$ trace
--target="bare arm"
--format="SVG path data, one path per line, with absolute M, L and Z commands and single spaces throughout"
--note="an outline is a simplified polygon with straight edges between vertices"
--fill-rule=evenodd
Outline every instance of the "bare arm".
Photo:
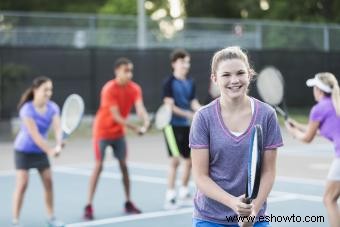
M 62 134 L 61 121 L 59 116 L 57 115 L 55 115 L 52 120 L 52 124 L 54 132 L 54 136 L 56 141 L 56 144 L 61 146 L 63 143 L 62 138 Z
M 136 132 L 140 129 L 136 126 L 130 123 L 125 119 L 122 117 L 117 106 L 112 106 L 111 108 L 111 112 L 113 116 L 113 117 L 117 123 L 127 127 L 132 130 Z
M 41 135 L 34 120 L 31 118 L 27 118 L 27 117 L 23 119 L 23 122 L 27 129 L 35 144 L 44 152 L 49 155 L 55 155 L 56 151 L 56 149 L 50 148 L 46 141 Z
M 169 107 L 170 105 L 174 114 L 179 116 L 184 117 L 191 120 L 193 117 L 194 113 L 191 111 L 186 110 L 182 109 L 175 105 L 174 99 L 169 97 L 165 97 L 163 100 L 165 104 L 169 105 Z
M 257 214 L 268 197 L 274 183 L 276 172 L 276 167 L 277 151 L 275 150 L 267 150 L 264 152 L 263 159 L 261 177 L 259 192 L 257 198 L 252 202 L 254 206 L 254 215 L 256 216 Z
M 286 127 L 289 133 L 290 133 L 296 138 L 306 143 L 310 143 L 314 138 L 318 131 L 319 126 L 319 122 L 309 121 L 309 122 L 305 130 L 306 131 L 301 131 L 300 129 L 296 127 L 292 127 L 289 123 L 289 121 L 286 121 L 285 124 Z
M 139 99 L 141 100 L 138 100 L 135 104 L 135 108 L 138 116 L 143 122 L 143 127 L 145 130 L 149 127 L 150 123 L 150 120 L 148 114 L 144 105 L 143 100 Z
M 194 112 L 198 111 L 198 110 L 201 106 L 198 100 L 197 99 L 193 99 L 191 102 L 191 108 Z
M 287 121 L 290 122 L 291 126 L 292 125 L 301 131 L 304 132 L 306 131 L 308 126 L 307 124 L 303 124 L 298 122 L 291 118 L 288 118 Z
M 192 163 L 193 176 L 198 189 L 208 197 L 225 205 L 229 207 L 235 211 L 239 215 L 246 216 L 250 215 L 252 205 L 241 202 L 241 199 L 232 195 L 228 193 L 224 190 L 211 179 L 209 175 L 209 149 L 192 149 L 191 153 Z
M 54 132 L 54 136 L 56 141 L 56 148 L 57 152 L 60 152 L 63 147 L 65 146 L 65 142 L 63 141 L 62 134 L 61 122 L 60 117 L 59 115 L 55 115 L 52 120 L 52 124 Z

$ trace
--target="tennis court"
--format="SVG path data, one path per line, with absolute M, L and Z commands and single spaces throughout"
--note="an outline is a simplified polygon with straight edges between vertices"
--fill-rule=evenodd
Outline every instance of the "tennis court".
M 132 199 L 142 209 L 143 213 L 139 215 L 125 215 L 123 211 L 124 196 L 120 173 L 116 162 L 109 155 L 96 193 L 94 204 L 95 214 L 95 220 L 89 222 L 82 219 L 83 211 L 87 196 L 87 189 L 92 167 L 92 160 L 91 139 L 74 138 L 69 141 L 65 150 L 61 157 L 53 161 L 55 204 L 56 216 L 71 226 L 118 226 L 122 227 L 185 226 L 191 226 L 192 207 L 186 207 L 171 211 L 163 210 L 164 193 L 166 189 L 167 159 L 164 142 L 161 134 L 154 133 L 141 137 L 133 136 L 128 138 L 130 167 L 130 175 L 132 183 Z M 271 226 L 328 226 L 325 209 L 322 203 L 322 196 L 324 188 L 324 181 L 330 163 L 332 159 L 333 151 L 331 144 L 319 138 L 311 145 L 306 145 L 299 143 L 284 133 L 285 146 L 279 152 L 276 182 L 269 199 L 268 215 L 281 216 L 301 216 L 301 222 L 273 222 Z M 0 180 L 0 199 L 1 203 L 0 220 L 0 226 L 11 226 L 11 205 L 15 179 L 13 168 L 12 143 L 1 143 L 2 154 Z M 21 220 L 22 226 L 46 226 L 42 186 L 37 172 L 33 171 L 30 174 L 30 180 L 22 211 Z M 303 221 L 308 216 L 325 216 L 325 222 L 307 223 Z M 190 188 L 194 191 L 193 181 Z

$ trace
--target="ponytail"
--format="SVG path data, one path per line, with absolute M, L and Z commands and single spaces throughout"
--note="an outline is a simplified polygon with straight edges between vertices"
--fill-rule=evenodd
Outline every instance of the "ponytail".
M 34 90 L 32 86 L 29 88 L 23 93 L 17 106 L 17 108 L 19 111 L 21 107 L 27 102 L 33 100 L 34 96 Z
M 340 117 L 340 90 L 338 82 L 335 76 L 331 73 L 327 72 L 322 72 L 324 73 L 319 73 L 319 77 L 321 81 L 332 89 L 331 92 L 332 93 L 326 93 L 330 95 L 332 99 L 332 103 L 336 112 L 336 115 Z
M 338 82 L 334 76 L 332 77 L 331 77 L 332 89 L 331 95 L 332 99 L 332 102 L 336 112 L 337 116 L 339 116 L 340 118 L 340 90 Z
M 23 93 L 17 106 L 17 109 L 20 110 L 20 109 L 25 103 L 34 99 L 34 90 L 38 88 L 44 83 L 51 80 L 50 78 L 43 76 L 41 76 L 34 79 L 32 85 Z

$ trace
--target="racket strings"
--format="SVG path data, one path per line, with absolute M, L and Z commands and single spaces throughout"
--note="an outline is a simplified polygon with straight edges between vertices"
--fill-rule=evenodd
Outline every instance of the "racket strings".
M 279 105 L 283 99 L 284 91 L 284 84 L 282 76 L 280 72 L 274 68 L 272 67 L 267 67 L 261 71 L 257 79 L 257 87 L 259 94 L 265 102 L 271 105 Z
M 61 121 L 63 130 L 64 131 L 69 134 L 77 127 L 80 121 L 84 111 L 84 105 L 83 101 L 81 97 L 77 95 L 72 95 L 68 97 L 63 106 L 62 113 Z

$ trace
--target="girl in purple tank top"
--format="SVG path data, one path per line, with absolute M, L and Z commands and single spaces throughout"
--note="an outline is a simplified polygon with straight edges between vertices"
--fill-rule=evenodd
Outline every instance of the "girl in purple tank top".
M 274 108 L 247 95 L 248 87 L 255 73 L 249 64 L 247 55 L 238 47 L 229 47 L 216 52 L 212 60 L 211 79 L 220 90 L 220 98 L 216 99 L 209 104 L 201 108 L 195 115 L 191 128 L 189 140 L 190 144 L 193 169 L 193 174 L 197 187 L 194 203 L 193 226 L 240 226 L 269 226 L 269 223 L 265 220 L 266 200 L 274 184 L 277 148 L 283 145 L 279 126 Z M 256 199 L 250 204 L 246 203 L 244 197 L 246 189 L 248 152 L 250 145 L 250 131 L 256 124 L 260 124 L 263 130 L 264 144 L 263 161 L 259 193 Z M 237 216 L 256 216 L 255 223 L 246 222 L 238 223 Z
M 333 227 L 338 227 L 340 222 L 340 210 L 337 204 L 337 201 L 340 195 L 340 95 L 338 82 L 335 76 L 330 73 L 326 72 L 316 74 L 314 78 L 307 80 L 306 85 L 313 88 L 313 93 L 314 97 L 317 102 L 313 107 L 310 113 L 309 123 L 306 125 L 301 124 L 292 119 L 288 119 L 285 124 L 288 131 L 296 138 L 306 143 L 310 143 L 316 135 L 318 130 L 322 136 L 329 140 L 334 144 L 335 150 L 335 157 L 329 170 L 324 198 L 323 199 L 328 213 L 330 225 Z
M 14 145 L 15 151 L 16 179 L 16 183 L 13 200 L 13 224 L 18 226 L 20 210 L 22 206 L 24 196 L 29 180 L 29 169 L 34 168 L 38 170 L 44 185 L 45 193 L 45 198 L 48 215 L 48 222 L 49 226 L 63 226 L 63 223 L 59 221 L 54 217 L 53 200 L 52 177 L 48 156 L 57 156 L 63 146 L 61 127 L 59 114 L 60 110 L 56 103 L 50 101 L 52 94 L 52 80 L 46 77 L 39 77 L 34 80 L 32 85 L 22 96 L 18 106 L 21 123 L 20 130 L 16 137 Z M 56 147 L 50 147 L 47 142 L 47 138 L 48 130 L 52 124 L 55 133 Z

